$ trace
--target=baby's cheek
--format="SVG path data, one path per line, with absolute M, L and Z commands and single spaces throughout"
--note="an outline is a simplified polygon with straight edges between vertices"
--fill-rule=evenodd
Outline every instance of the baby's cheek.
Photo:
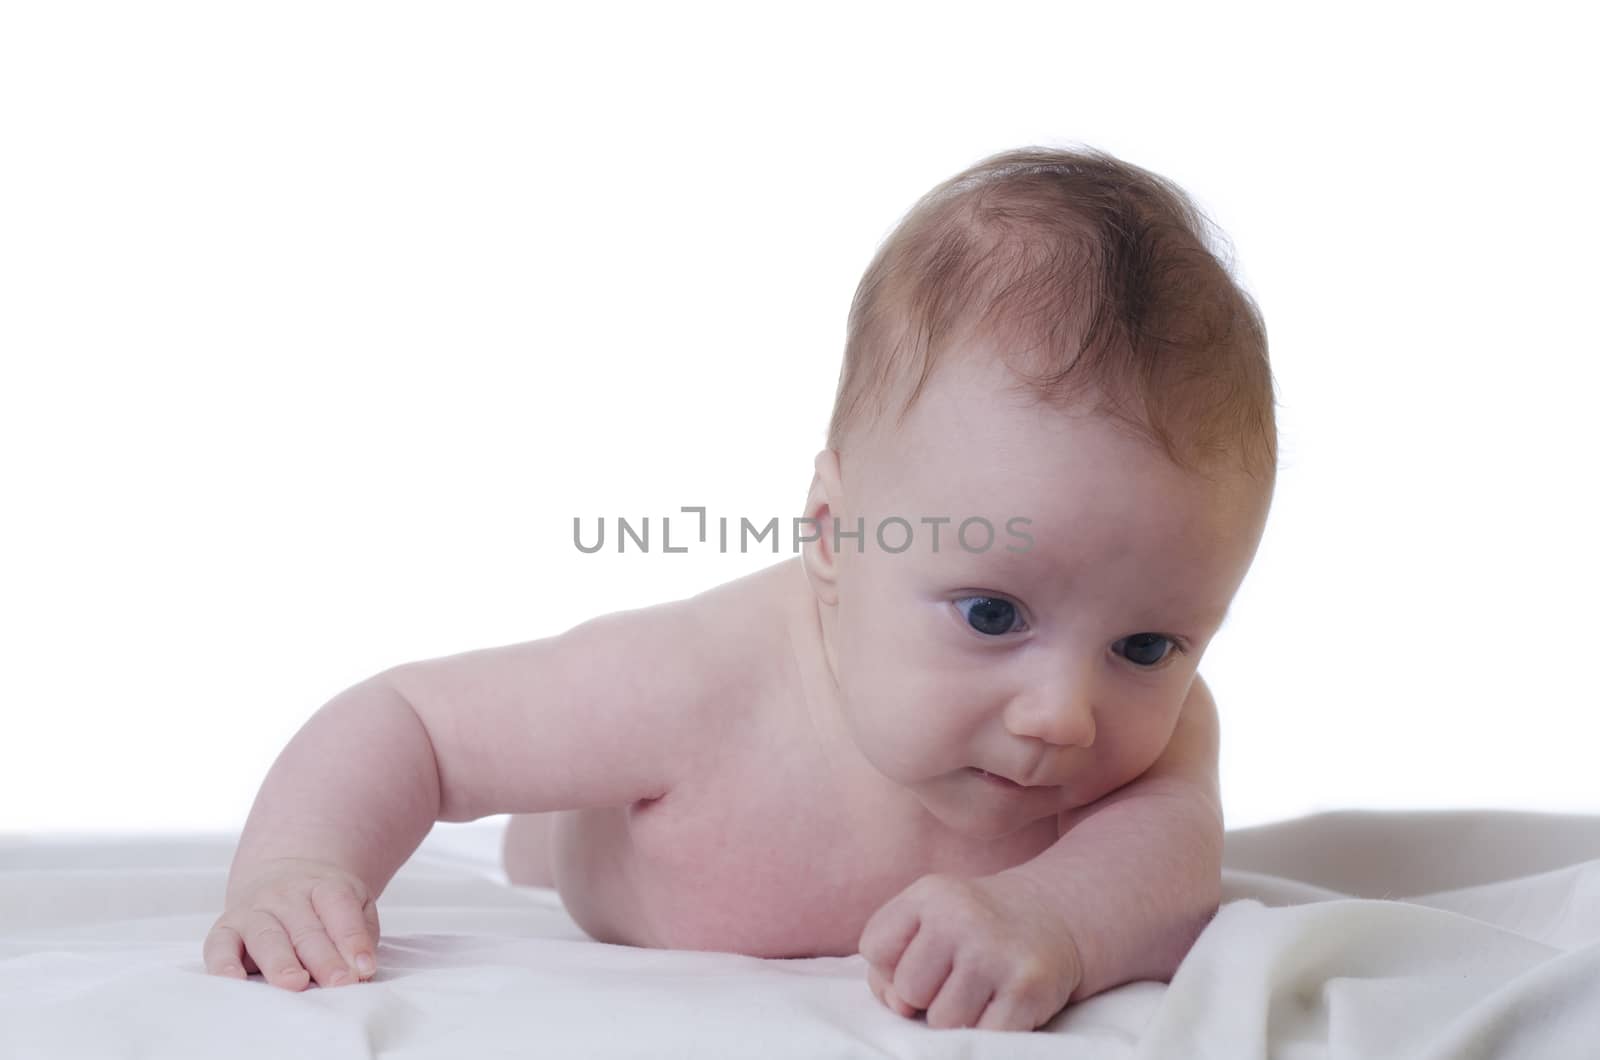
M 1125 733 L 1121 739 L 1097 739 L 1095 745 L 1087 751 L 1079 770 L 1068 787 L 1076 805 L 1084 805 L 1098 799 L 1135 779 L 1149 768 L 1149 764 L 1159 755 L 1161 747 L 1149 738 L 1129 740 Z

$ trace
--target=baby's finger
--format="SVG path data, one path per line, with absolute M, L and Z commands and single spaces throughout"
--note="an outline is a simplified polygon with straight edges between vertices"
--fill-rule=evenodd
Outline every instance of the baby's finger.
M 906 1017 L 913 1017 L 917 1011 L 899 998 L 894 992 L 889 980 L 879 972 L 875 966 L 868 965 L 869 987 L 882 1004 L 898 1015 Z
M 318 882 L 312 892 L 312 904 L 325 929 L 354 977 L 358 979 L 371 975 L 375 968 L 375 940 L 371 936 L 362 903 L 355 892 L 346 884 L 330 880 Z
M 909 1020 L 923 1010 L 906 1001 L 894 992 L 894 984 L 887 975 L 880 975 L 876 966 L 868 966 L 867 977 L 872 985 L 872 989 L 886 1008 L 895 1015 L 901 1015 Z
M 276 909 L 275 913 L 286 929 L 300 962 L 311 974 L 319 986 L 328 987 L 353 982 L 355 977 L 329 938 L 307 895 Z
M 227 924 L 218 923 L 210 930 L 203 943 L 203 958 L 205 970 L 209 974 L 223 975 L 242 979 L 247 977 L 242 967 L 244 944 L 240 934 Z
M 283 924 L 270 912 L 260 908 L 250 910 L 247 916 L 244 937 L 249 954 L 269 983 L 293 991 L 303 990 L 309 983 L 309 974 L 302 966 Z

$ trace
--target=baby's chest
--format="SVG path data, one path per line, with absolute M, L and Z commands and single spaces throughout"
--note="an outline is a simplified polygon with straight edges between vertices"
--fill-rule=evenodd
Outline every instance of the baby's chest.
M 657 945 L 670 948 L 715 950 L 770 957 L 852 955 L 866 921 L 884 902 L 928 870 L 913 850 L 876 820 L 867 808 L 850 806 L 836 794 L 802 790 L 773 778 L 755 781 L 743 776 L 677 792 L 677 805 L 667 800 L 633 811 L 630 850 L 637 902 Z
M 1007 842 L 935 840 L 903 826 L 903 818 L 882 805 L 883 794 L 851 790 L 847 785 L 812 783 L 810 776 L 769 768 L 738 768 L 629 811 L 627 857 L 638 927 L 654 944 L 665 948 L 715 950 L 767 957 L 848 956 L 855 953 L 865 922 L 884 904 L 923 875 L 936 871 L 976 876 L 1002 871 L 1055 837 L 1017 835 Z

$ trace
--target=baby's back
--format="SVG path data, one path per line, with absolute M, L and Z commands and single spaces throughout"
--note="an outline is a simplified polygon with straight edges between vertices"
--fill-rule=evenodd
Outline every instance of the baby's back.
M 805 634 L 816 612 L 798 558 L 683 600 L 638 612 L 664 637 L 694 639 L 674 646 L 704 668 L 704 697 L 668 705 L 682 714 L 683 738 L 662 749 L 678 758 L 661 792 L 623 804 L 515 817 L 506 839 L 507 872 L 514 883 L 556 886 L 575 921 L 599 941 L 670 948 L 718 950 L 774 957 L 854 954 L 862 927 L 874 911 L 926 872 L 992 873 L 1031 857 L 1056 839 L 1052 820 L 993 843 L 959 838 L 936 824 L 911 795 L 876 773 L 835 734 L 819 729 L 807 699 L 829 694 L 824 660 Z M 664 705 L 640 703 L 640 711 Z

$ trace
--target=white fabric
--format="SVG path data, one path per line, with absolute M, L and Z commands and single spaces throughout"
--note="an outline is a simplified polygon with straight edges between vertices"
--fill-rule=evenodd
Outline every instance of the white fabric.
M 1038 1032 L 934 1030 L 886 1011 L 869 993 L 862 957 L 770 961 L 724 953 L 645 950 L 595 943 L 568 917 L 553 890 L 507 886 L 497 861 L 504 820 L 438 826 L 381 897 L 380 971 L 369 984 L 299 992 L 203 974 L 200 942 L 219 910 L 235 836 L 0 836 L 0 1057 L 344 1057 L 449 1058 L 501 1056 L 670 1057 L 822 1057 L 1283 1058 L 1575 1058 L 1600 1056 L 1600 819 L 1498 812 L 1323 814 L 1229 834 L 1223 907 L 1170 984 L 1132 983 L 1070 1007 Z

